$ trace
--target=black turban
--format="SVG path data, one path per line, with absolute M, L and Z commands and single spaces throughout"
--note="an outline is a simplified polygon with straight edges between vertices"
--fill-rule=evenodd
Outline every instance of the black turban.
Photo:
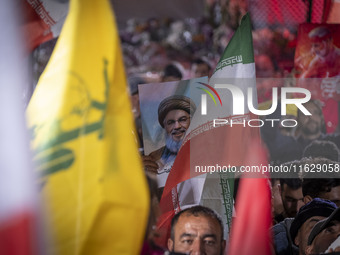
M 196 110 L 196 106 L 194 102 L 189 98 L 185 96 L 179 95 L 174 95 L 164 99 L 160 104 L 158 108 L 158 120 L 160 125 L 164 128 L 164 120 L 168 112 L 172 110 L 183 110 L 187 112 L 191 117 Z

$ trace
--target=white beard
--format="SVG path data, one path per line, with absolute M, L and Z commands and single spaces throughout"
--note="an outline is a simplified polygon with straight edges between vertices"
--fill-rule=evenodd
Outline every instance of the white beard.
M 177 141 L 173 140 L 171 136 L 172 135 L 167 134 L 166 137 L 166 145 L 165 145 L 172 153 L 176 153 L 176 155 L 179 150 L 182 144 L 182 141 L 184 140 Z

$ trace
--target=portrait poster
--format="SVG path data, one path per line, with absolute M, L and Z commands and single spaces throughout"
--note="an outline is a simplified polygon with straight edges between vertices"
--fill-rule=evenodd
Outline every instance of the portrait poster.
M 200 83 L 198 82 L 207 83 L 207 77 L 193 79 L 160 83 L 144 84 L 138 86 L 141 112 L 142 127 L 144 150 L 144 155 L 150 155 L 151 153 L 163 148 L 166 142 L 166 130 L 160 125 L 158 117 L 158 109 L 162 101 L 167 98 L 174 95 L 184 96 L 191 99 L 195 105 L 197 110 L 200 104 L 200 93 L 192 93 L 193 89 Z M 171 163 L 162 165 L 158 163 L 161 168 L 158 171 L 157 178 L 159 187 L 164 187 L 166 180 L 171 168 L 173 161 Z
M 326 132 L 331 133 L 335 132 L 338 125 L 338 120 L 339 112 L 338 108 L 340 96 L 340 24 L 310 24 L 306 23 L 299 26 L 297 44 L 294 61 L 296 82 L 297 86 L 308 89 L 311 93 L 312 98 L 320 101 L 326 124 Z
M 340 59 L 334 57 L 339 57 L 340 39 L 340 24 L 321 24 L 305 23 L 300 25 L 299 24 L 297 43 L 295 54 L 294 66 L 296 70 L 296 77 L 301 78 L 321 78 L 339 76 L 340 72 L 339 65 L 340 67 Z M 324 63 L 325 65 L 317 71 L 312 72 L 307 72 L 313 63 L 313 59 L 315 62 L 319 61 Z

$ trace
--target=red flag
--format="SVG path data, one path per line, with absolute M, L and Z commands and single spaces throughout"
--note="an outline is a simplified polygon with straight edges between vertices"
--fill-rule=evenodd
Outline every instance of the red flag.
M 227 255 L 244 255 L 253 254 L 270 255 L 271 253 L 270 245 L 271 241 L 270 229 L 271 225 L 271 198 L 269 180 L 265 176 L 253 175 L 245 175 L 241 180 L 236 202 L 236 216 L 233 221 L 231 230 L 230 243 Z M 265 150 L 260 145 L 260 141 L 254 141 L 248 152 L 249 157 L 246 166 L 258 166 L 260 167 L 267 164 Z

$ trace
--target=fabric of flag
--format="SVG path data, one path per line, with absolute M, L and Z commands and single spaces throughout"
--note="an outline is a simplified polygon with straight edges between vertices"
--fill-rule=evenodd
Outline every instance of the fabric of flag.
M 247 89 L 252 87 L 254 92 L 252 96 L 255 108 L 257 106 L 256 81 L 252 34 L 251 22 L 249 12 L 242 19 L 240 25 L 227 46 L 209 81 L 210 85 L 214 85 L 221 82 L 230 82 L 237 85 L 238 88 L 241 89 L 244 95 L 248 94 Z M 234 179 L 230 176 L 225 176 L 221 173 L 218 184 L 207 186 L 203 193 L 209 194 L 214 190 L 219 194 L 223 194 L 222 199 L 217 196 L 213 200 L 208 195 L 206 199 L 202 204 L 212 207 L 219 213 L 224 216 L 223 218 L 225 226 L 225 236 L 229 236 L 233 212 L 233 197 Z M 228 159 L 228 165 L 232 163 L 238 166 L 242 165 L 244 152 L 249 145 L 249 137 L 259 137 L 258 128 L 240 127 L 230 127 L 227 134 L 217 134 L 214 137 L 215 144 L 222 138 L 227 145 L 224 145 L 224 150 L 231 159 L 235 157 L 235 161 Z M 231 107 L 230 103 L 236 99 L 225 98 L 223 102 L 230 102 L 227 108 L 223 109 L 223 113 L 215 114 L 215 116 L 230 116 L 234 114 L 230 110 L 236 111 L 236 103 Z M 249 113 L 248 106 L 244 104 L 245 116 L 255 116 Z M 218 158 L 216 162 L 225 162 L 223 158 Z M 224 91 L 218 93 L 223 95 Z M 221 154 L 222 157 L 225 155 Z
M 255 68 L 253 47 L 252 30 L 250 16 L 248 12 L 242 19 L 240 25 L 234 34 L 226 48 L 219 62 L 216 67 L 212 76 L 209 83 L 213 85 L 217 78 L 255 78 Z
M 40 254 L 38 248 L 38 234 L 36 226 L 37 214 L 37 194 L 34 189 L 35 185 L 33 168 L 29 151 L 29 134 L 26 128 L 24 110 L 24 106 L 22 98 L 24 87 L 26 83 L 28 63 L 24 61 L 24 47 L 19 26 L 19 18 L 21 14 L 15 7 L 14 1 L 9 0 L 0 1 L 0 30 L 2 37 L 0 44 L 0 117 L 2 121 L 0 128 L 0 136 L 1 140 L 0 147 L 0 254 L 15 255 L 31 255 Z
M 271 242 L 270 228 L 271 226 L 271 201 L 270 182 L 266 175 L 262 175 L 260 174 L 245 174 L 240 182 L 238 194 L 236 198 L 236 216 L 233 221 L 230 238 L 229 248 L 227 254 L 230 255 L 246 255 L 251 254 L 272 255 L 270 246 Z M 247 157 L 244 165 L 251 166 L 258 166 L 260 167 L 268 164 L 266 157 L 267 154 L 261 145 L 259 140 L 254 139 L 250 145 L 250 146 L 246 153 Z
M 32 145 L 40 179 L 41 193 L 45 203 L 46 221 L 50 228 L 51 240 L 47 254 L 97 254 L 138 254 L 144 238 L 148 214 L 149 200 L 147 185 L 134 135 L 133 118 L 127 91 L 127 85 L 122 58 L 119 38 L 111 6 L 108 0 L 71 0 L 70 11 L 50 60 L 40 79 L 27 110 L 29 125 L 32 135 Z
M 21 28 L 24 34 L 27 50 L 31 51 L 38 46 L 43 43 L 54 38 L 59 36 L 62 27 L 68 12 L 69 1 L 41 0 L 23 0 L 25 1 L 20 1 L 23 12 L 23 17 Z
M 226 166 L 242 166 L 244 153 L 248 146 L 250 138 L 259 136 L 259 128 L 251 128 L 240 125 L 213 127 L 213 119 L 222 118 L 229 121 L 236 118 L 247 121 L 251 116 L 246 105 L 243 116 L 233 116 L 231 95 L 216 89 L 220 97 L 221 105 L 214 105 L 216 100 L 207 100 L 208 115 L 202 115 L 199 106 L 193 117 L 185 139 L 175 161 L 166 183 L 160 205 L 163 213 L 158 224 L 163 236 L 158 243 L 164 244 L 169 234 L 170 220 L 176 212 L 196 204 L 206 205 L 214 209 L 221 215 L 224 222 L 225 237 L 229 232 L 233 209 L 233 180 L 227 175 L 221 174 L 213 176 L 195 172 L 195 166 L 211 166 L 215 165 Z M 257 106 L 257 101 L 255 77 L 255 70 L 250 17 L 247 13 L 242 19 L 241 23 L 225 50 L 207 86 L 214 88 L 217 83 L 233 82 L 246 96 L 248 87 L 253 89 L 253 97 L 254 106 Z M 192 93 L 197 93 L 203 90 L 192 90 Z

